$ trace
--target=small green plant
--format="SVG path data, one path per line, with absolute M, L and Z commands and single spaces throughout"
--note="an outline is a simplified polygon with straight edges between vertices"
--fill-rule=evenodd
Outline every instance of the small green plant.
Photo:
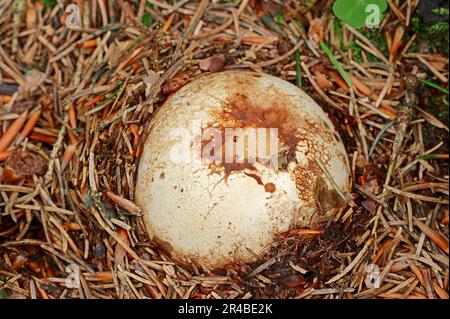
M 141 19 L 141 23 L 147 27 L 148 27 L 153 23 L 153 19 L 151 15 L 147 12 L 144 12 Z
M 449 26 L 448 22 L 440 22 L 432 25 L 426 24 L 418 17 L 414 16 L 411 21 L 412 28 L 418 39 L 432 45 L 436 48 L 439 53 L 444 54 L 448 54 L 449 50 Z M 417 46 L 412 46 L 408 52 L 413 52 L 417 50 Z
M 6 299 L 8 295 L 7 294 L 6 290 L 4 289 L 0 289 L 0 299 Z M 0 274 L 0 279 L 2 282 L 6 282 L 8 279 L 8 277 L 1 275 Z

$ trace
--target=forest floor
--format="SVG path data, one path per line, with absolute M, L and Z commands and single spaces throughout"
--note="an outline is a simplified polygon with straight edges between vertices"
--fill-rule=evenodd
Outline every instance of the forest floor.
M 138 1 L 76 1 L 81 14 L 81 29 L 67 27 L 66 1 L 2 0 L 0 9 L 0 298 L 367 298 L 448 298 L 449 272 L 448 221 L 449 217 L 448 118 L 448 11 L 446 23 L 425 24 L 417 10 L 418 0 L 390 0 L 379 29 L 352 28 L 333 15 L 333 1 L 197 1 L 181 0 L 176 2 L 160 0 Z M 215 274 L 196 267 L 183 267 L 173 262 L 148 239 L 139 207 L 133 204 L 136 170 L 147 125 L 153 114 L 169 95 L 191 80 L 206 73 L 236 68 L 245 68 L 274 75 L 296 84 L 316 100 L 335 125 L 347 149 L 353 179 L 352 200 L 334 211 L 331 218 L 316 229 L 296 229 L 278 236 L 269 251 L 255 264 L 234 266 Z M 368 280 L 375 277 L 379 286 Z

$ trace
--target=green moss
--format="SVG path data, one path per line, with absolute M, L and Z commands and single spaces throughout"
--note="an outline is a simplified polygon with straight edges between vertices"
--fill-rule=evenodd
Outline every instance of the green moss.
M 279 27 L 281 28 L 283 27 L 283 23 L 284 19 L 283 14 L 281 12 L 277 12 L 276 15 L 276 20 Z
M 4 289 L 0 289 L 0 299 L 6 299 L 8 295 L 7 294 L 6 290 Z M 3 275 L 0 275 L 0 279 L 2 282 L 6 282 L 8 279 L 9 278 Z
M 367 29 L 360 32 L 371 42 L 385 57 L 389 56 L 388 49 L 385 37 L 383 33 L 378 32 L 378 30 Z M 359 63 L 363 62 L 362 61 L 362 55 L 361 57 L 362 48 L 354 42 L 348 44 L 348 49 L 352 50 L 354 56 L 354 60 Z M 378 58 L 374 56 L 368 52 L 366 52 L 366 57 L 369 62 L 379 62 Z
M 428 43 L 436 48 L 439 53 L 449 55 L 449 27 L 448 23 L 444 22 L 433 24 L 435 25 L 430 25 L 423 23 L 419 17 L 413 17 L 411 21 L 411 26 L 413 31 L 416 35 L 418 40 Z M 417 51 L 417 46 L 413 44 L 410 48 L 408 52 L 413 52 Z M 448 9 L 446 9 L 447 13 L 448 15 Z M 439 9 L 445 9 L 444 7 Z
M 48 9 L 53 8 L 56 4 L 56 0 L 42 0 L 42 2 L 44 5 L 44 9 Z
M 144 12 L 141 19 L 141 23 L 146 26 L 149 27 L 153 22 L 154 21 L 152 17 L 148 12 Z
M 446 96 L 440 95 L 431 95 L 431 102 L 432 107 L 430 109 L 431 114 L 438 118 L 438 119 L 444 123 L 448 123 L 449 119 L 449 114 L 448 101 L 446 100 Z
M 348 46 L 348 50 L 351 50 L 353 55 L 353 58 L 356 62 L 361 63 L 363 62 L 362 57 L 362 53 L 361 55 L 362 48 L 354 42 L 350 42 Z
M 384 32 L 380 32 L 379 29 L 366 29 L 361 31 L 361 32 L 367 39 L 371 41 L 374 46 L 385 56 L 389 56 L 389 53 L 387 44 Z
M 343 37 L 343 22 L 338 19 L 333 20 L 334 33 L 338 41 L 338 47 L 335 48 L 342 54 L 345 61 L 345 53 L 342 51 L 351 50 L 352 54 L 354 60 L 359 63 L 363 62 L 361 53 L 363 50 L 360 46 L 353 41 L 348 44 L 346 48 L 344 48 Z M 378 48 L 385 56 L 388 56 L 388 52 L 386 40 L 383 33 L 379 33 L 377 29 L 370 29 L 366 28 L 360 31 L 366 38 L 372 42 L 374 46 Z M 366 51 L 367 60 L 370 62 L 379 62 L 378 58 L 367 52 Z
M 437 8 L 436 8 L 432 10 L 432 12 L 443 15 L 449 15 L 449 8 L 441 7 Z

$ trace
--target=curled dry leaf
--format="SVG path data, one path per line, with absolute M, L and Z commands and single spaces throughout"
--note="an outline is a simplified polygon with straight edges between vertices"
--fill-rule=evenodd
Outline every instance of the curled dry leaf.
M 204 71 L 217 72 L 219 72 L 223 70 L 225 65 L 225 58 L 222 56 L 214 56 L 207 58 L 200 61 L 199 64 L 200 69 Z
M 317 71 L 313 74 L 315 74 L 317 84 L 319 85 L 321 89 L 326 91 L 327 90 L 333 88 L 333 86 L 332 82 L 328 80 L 324 73 Z

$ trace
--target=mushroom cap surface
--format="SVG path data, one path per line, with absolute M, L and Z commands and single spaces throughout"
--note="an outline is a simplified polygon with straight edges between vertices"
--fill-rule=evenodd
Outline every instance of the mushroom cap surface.
M 346 151 L 340 138 L 327 116 L 316 102 L 295 85 L 274 76 L 241 70 L 220 72 L 199 77 L 186 85 L 169 97 L 152 118 L 139 164 L 135 195 L 135 202 L 143 208 L 146 227 L 151 238 L 173 259 L 183 264 L 191 262 L 209 269 L 216 269 L 233 262 L 244 263 L 255 261 L 255 255 L 264 253 L 278 234 L 292 229 L 313 227 L 323 220 L 327 211 L 343 203 L 325 173 L 325 168 L 342 192 L 350 192 L 350 170 Z

